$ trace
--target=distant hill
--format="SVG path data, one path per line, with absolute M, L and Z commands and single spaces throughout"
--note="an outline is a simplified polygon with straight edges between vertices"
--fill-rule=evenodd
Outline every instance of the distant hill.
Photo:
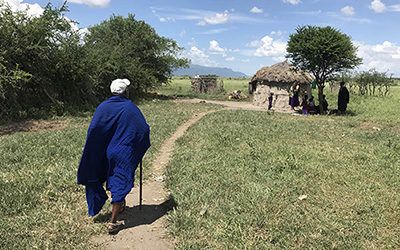
M 233 70 L 229 68 L 213 67 L 209 67 L 193 64 L 191 64 L 189 68 L 180 68 L 174 71 L 173 74 L 175 76 L 185 76 L 206 75 L 216 75 L 222 77 L 235 77 L 233 78 L 247 77 L 247 75 L 241 72 L 233 71 Z

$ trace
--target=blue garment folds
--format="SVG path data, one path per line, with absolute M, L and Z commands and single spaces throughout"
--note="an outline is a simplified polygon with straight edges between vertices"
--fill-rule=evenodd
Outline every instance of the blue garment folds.
M 82 157 L 79 165 L 77 177 L 78 184 L 85 185 L 88 208 L 88 212 L 90 216 L 94 216 L 99 213 L 108 197 L 102 184 L 106 182 L 106 189 L 111 192 L 112 199 L 111 203 L 116 203 L 123 202 L 133 187 L 134 183 L 134 178 L 136 169 L 150 145 L 150 128 L 140 110 L 128 99 L 122 96 L 113 96 L 99 105 L 96 110 L 89 128 L 86 142 Z

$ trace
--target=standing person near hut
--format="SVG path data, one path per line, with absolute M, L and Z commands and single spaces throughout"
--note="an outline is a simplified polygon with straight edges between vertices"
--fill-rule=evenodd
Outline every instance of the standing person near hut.
M 347 109 L 347 104 L 348 106 L 350 95 L 349 97 L 349 92 L 345 85 L 345 82 L 342 81 L 340 84 L 340 89 L 338 95 L 338 110 L 343 114 L 345 113 Z
M 113 96 L 99 105 L 96 110 L 88 130 L 87 138 L 80 164 L 78 170 L 77 178 L 78 184 L 85 185 L 88 210 L 89 216 L 94 216 L 99 213 L 108 197 L 102 183 L 106 182 L 106 189 L 111 192 L 112 203 L 112 211 L 111 220 L 108 224 L 108 230 L 110 234 L 118 232 L 122 224 L 117 223 L 117 215 L 124 210 L 126 197 L 133 187 L 135 171 L 145 153 L 150 146 L 150 129 L 141 111 L 128 98 L 128 92 L 127 88 L 130 84 L 129 80 L 125 79 L 118 79 L 113 81 L 110 87 Z
M 296 84 L 293 88 L 293 92 L 292 92 L 293 94 L 291 98 L 291 102 L 290 105 L 292 110 L 294 110 L 294 108 L 299 106 L 300 105 L 299 96 L 300 88 L 299 84 Z
M 270 94 L 268 98 L 268 110 L 271 110 L 273 106 L 273 99 L 274 93 L 270 93 Z

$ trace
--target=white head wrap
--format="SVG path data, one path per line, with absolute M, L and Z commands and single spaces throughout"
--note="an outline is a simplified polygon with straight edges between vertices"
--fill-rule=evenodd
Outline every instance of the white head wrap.
M 111 93 L 116 94 L 121 94 L 125 92 L 126 88 L 130 85 L 130 81 L 127 79 L 117 79 L 112 82 L 110 87 Z

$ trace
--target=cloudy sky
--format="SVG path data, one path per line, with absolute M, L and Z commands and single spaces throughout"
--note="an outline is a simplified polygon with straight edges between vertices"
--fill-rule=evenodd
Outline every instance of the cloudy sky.
M 144 0 L 69 0 L 70 12 L 66 15 L 71 19 L 77 21 L 82 29 L 98 23 L 114 14 L 126 16 L 129 12 L 135 14 L 136 18 L 143 20 L 155 28 L 160 35 L 172 38 L 185 48 L 183 54 L 197 64 L 211 66 L 227 67 L 252 75 L 262 66 L 269 65 L 284 60 L 287 38 L 300 25 L 315 25 L 324 26 L 329 25 L 339 29 L 349 35 L 359 48 L 358 53 L 363 59 L 361 70 L 375 68 L 381 71 L 388 71 L 400 77 L 400 0 L 241 0 L 205 0 L 199 1 L 177 0 L 156 0 L 152 1 Z M 29 7 L 30 15 L 40 15 L 43 7 L 49 0 L 0 0 L 8 2 L 15 10 Z M 55 0 L 51 2 L 57 6 L 64 2 L 60 0 Z

